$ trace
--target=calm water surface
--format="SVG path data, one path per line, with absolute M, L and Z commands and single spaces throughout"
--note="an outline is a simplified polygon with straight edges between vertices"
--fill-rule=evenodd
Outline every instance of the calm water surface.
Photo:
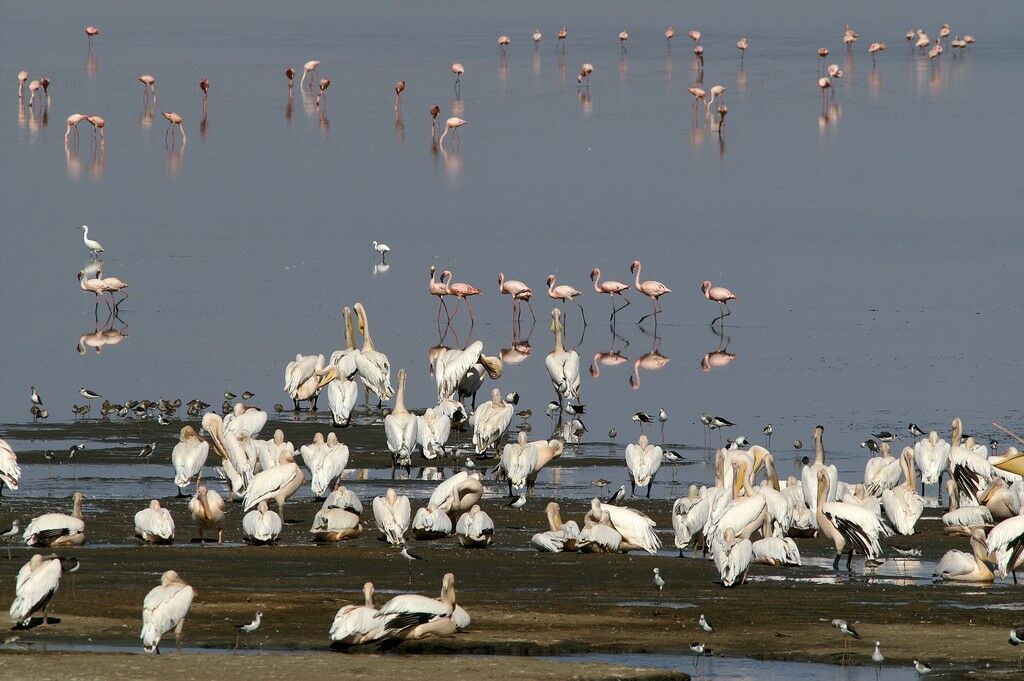
M 329 352 L 343 344 L 340 308 L 364 300 L 378 347 L 410 372 L 410 402 L 425 407 L 434 393 L 426 351 L 439 342 L 433 302 L 425 293 L 427 267 L 433 263 L 482 288 L 472 334 L 491 354 L 512 344 L 509 302 L 496 293 L 499 270 L 534 286 L 538 324 L 520 329 L 533 353 L 499 382 L 539 413 L 552 395 L 542 360 L 551 347 L 544 279 L 549 272 L 583 290 L 595 265 L 608 277 L 629 280 L 628 262 L 639 257 L 648 275 L 673 287 L 659 325 L 635 323 L 650 305 L 636 296 L 610 332 L 607 299 L 584 296 L 589 325 L 578 349 L 586 365 L 595 353 L 618 349 L 629 361 L 583 378 L 587 426 L 602 439 L 611 425 L 632 436 L 629 413 L 666 407 L 670 440 L 700 445 L 699 412 L 721 413 L 751 437 L 770 421 L 785 444 L 823 422 L 832 447 L 850 450 L 871 430 L 904 428 L 909 420 L 944 430 L 955 413 L 981 435 L 993 418 L 1018 426 L 1023 319 L 1018 267 L 1024 248 L 1019 174 L 1021 90 L 1012 87 L 1024 53 L 1015 33 L 1024 16 L 1017 1 L 809 9 L 798 1 L 685 7 L 672 3 L 459 3 L 176 3 L 172 5 L 7 3 L 0 10 L 0 62 L 8 79 L 0 105 L 2 236 L 0 259 L 0 422 L 27 420 L 29 385 L 38 386 L 54 419 L 68 419 L 80 385 L 114 398 L 200 397 L 219 405 L 221 391 L 252 389 L 264 407 L 283 400 L 282 367 L 297 352 Z M 85 222 L 105 246 L 105 273 L 130 281 L 132 291 L 102 353 L 75 350 L 97 331 L 90 301 L 74 279 L 87 258 L 78 227 Z M 724 84 L 729 112 L 724 136 L 694 125 L 687 87 L 698 80 L 687 29 L 704 32 L 703 87 Z M 944 20 L 979 43 L 955 59 L 948 48 L 937 65 L 908 50 L 903 32 L 918 25 L 933 35 Z M 298 91 L 290 102 L 282 71 L 314 57 L 333 82 L 322 109 Z M 433 103 L 468 120 L 457 153 L 432 151 L 427 110 Z M 63 119 L 77 110 L 107 119 L 105 150 L 93 152 L 86 128 L 76 152 L 65 153 Z M 13 74 L 23 68 L 53 80 L 47 120 L 17 103 Z M 697 290 L 705 277 L 740 294 L 721 337 L 707 327 L 716 310 Z M 825 119 L 816 85 L 819 46 L 846 72 Z M 183 114 L 189 141 L 183 150 L 167 151 L 161 110 Z M 158 77 L 157 115 L 147 119 L 136 74 Z M 579 94 L 573 77 L 584 60 L 596 66 L 588 93 Z M 392 245 L 388 270 L 375 270 L 372 238 Z M 464 346 L 471 335 L 462 315 L 443 343 Z M 457 59 L 466 65 L 459 100 L 454 97 L 449 64 Z M 714 351 L 732 353 L 732 361 L 705 372 L 701 360 Z M 670 361 L 656 372 L 632 367 L 655 351 Z M 408 81 L 400 120 L 394 116 L 392 83 Z M 840 42 L 846 21 L 862 36 L 851 53 Z M 88 22 L 103 28 L 90 54 L 81 28 Z M 581 327 L 576 308 L 569 309 L 568 339 L 577 344 Z M 866 50 L 874 39 L 889 43 L 874 68 Z M 553 42 L 562 23 L 571 31 L 563 54 Z M 197 82 L 212 81 L 206 119 Z M 669 23 L 678 31 L 671 52 L 660 35 Z M 743 35 L 752 43 L 742 64 L 734 44 Z M 500 32 L 513 38 L 506 58 L 496 48 Z M 624 54 L 615 36 L 624 27 L 632 36 Z M 538 50 L 528 38 L 535 26 L 546 36 Z

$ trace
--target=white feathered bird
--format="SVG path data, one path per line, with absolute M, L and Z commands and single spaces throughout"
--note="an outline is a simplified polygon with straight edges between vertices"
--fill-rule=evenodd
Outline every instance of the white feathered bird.
M 163 573 L 160 586 L 153 588 L 144 599 L 142 618 L 143 623 L 140 637 L 143 643 L 145 652 L 159 652 L 160 639 L 166 633 L 174 629 L 176 640 L 179 646 L 185 619 L 189 611 L 195 594 L 194 589 L 173 570 L 169 570 Z
M 487 513 L 482 510 L 479 505 L 475 505 L 460 517 L 456 525 L 455 531 L 462 546 L 468 548 L 482 548 L 490 545 L 493 541 L 494 523 Z
M 737 583 L 742 584 L 746 579 L 746 573 L 753 559 L 753 552 L 751 540 L 744 538 L 737 538 L 733 530 L 727 528 L 723 539 L 714 550 L 714 562 L 718 570 L 724 587 L 734 587 Z
M 44 611 L 44 623 L 46 620 L 49 603 L 58 590 L 62 573 L 61 560 L 56 556 L 44 556 L 36 553 L 19 571 L 16 578 L 15 597 L 9 609 L 9 616 L 13 623 L 28 626 L 32 614 L 40 610 Z
M 23 538 L 27 546 L 51 546 L 82 545 L 85 540 L 85 525 L 81 509 L 84 496 L 79 492 L 75 492 L 73 496 L 73 509 L 70 515 L 59 513 L 49 513 L 33 518 L 29 523 L 23 533 Z
M 647 436 L 642 434 L 639 438 L 637 443 L 631 443 L 626 447 L 625 458 L 631 484 L 631 494 L 635 496 L 635 486 L 647 487 L 646 495 L 649 499 L 653 480 L 663 461 L 663 452 L 661 447 L 650 444 Z
M 914 471 L 914 451 L 909 447 L 905 447 L 901 455 L 900 462 L 906 481 L 901 485 L 892 489 L 885 490 L 881 496 L 882 505 L 889 520 L 898 533 L 906 536 L 914 534 L 916 523 L 923 513 L 924 505 L 924 500 L 916 491 Z
M 545 364 L 553 386 L 560 400 L 570 401 L 579 399 L 580 385 L 580 356 L 575 350 L 566 350 L 563 345 L 562 328 L 560 317 L 561 313 L 558 308 L 554 308 L 551 313 L 552 319 L 551 329 L 555 337 L 554 349 L 546 357 Z
M 1014 583 L 1017 583 L 1015 570 L 1020 564 L 1024 555 L 1024 514 L 999 522 L 988 534 L 986 542 L 986 552 L 996 564 L 997 570 L 1001 578 L 1006 578 L 1007 574 L 1012 574 Z
M 265 501 L 259 503 L 256 509 L 248 512 L 243 518 L 242 524 L 243 538 L 247 541 L 254 544 L 270 544 L 277 540 L 283 528 L 281 517 L 275 512 L 269 509 L 268 505 Z
M 440 411 L 440 407 L 435 408 L 427 408 L 422 415 L 416 416 L 416 442 L 420 449 L 425 459 L 432 460 L 445 453 L 445 447 L 451 431 L 451 419 Z
M 389 544 L 397 546 L 405 544 L 404 535 L 410 529 L 411 507 L 408 496 L 398 494 L 393 488 L 389 488 L 384 496 L 375 497 L 373 501 L 373 511 L 376 524 L 383 537 Z
M 284 509 L 285 501 L 299 489 L 305 480 L 302 471 L 289 454 L 285 454 L 284 463 L 262 472 L 253 477 L 248 486 L 246 494 L 243 500 L 243 510 L 248 511 L 256 507 L 260 502 L 272 499 L 277 503 L 277 512 L 283 522 L 285 518 Z
M 360 605 L 349 604 L 343 607 L 337 612 L 330 629 L 330 637 L 333 642 L 342 645 L 355 645 L 372 642 L 382 633 L 383 622 L 376 617 L 377 611 L 374 605 L 374 586 L 372 582 L 368 582 L 363 586 L 364 603 Z
M 184 426 L 180 432 L 179 442 L 174 447 L 171 454 L 172 464 L 175 470 L 175 484 L 178 489 L 178 496 L 184 496 L 181 490 L 189 485 L 200 475 L 208 457 L 210 444 L 199 438 L 192 426 Z
M 363 346 L 356 358 L 356 363 L 359 375 L 365 387 L 376 395 L 380 401 L 389 400 L 393 395 L 393 390 L 390 384 L 390 364 L 386 355 L 376 350 L 371 336 L 365 309 L 361 302 L 354 305 L 358 320 L 358 328 L 363 337 Z
M 312 477 L 311 486 L 314 497 L 318 499 L 326 497 L 327 491 L 335 481 L 344 474 L 349 460 L 349 449 L 347 445 L 337 442 L 334 433 L 330 433 L 327 440 L 327 451 L 319 460 L 315 468 L 311 472 Z
M 921 479 L 922 485 L 938 483 L 940 477 L 947 467 L 951 448 L 949 443 L 939 437 L 937 431 L 930 431 L 928 437 L 914 444 L 915 461 L 921 473 Z
M 407 375 L 405 369 L 400 369 L 398 373 L 398 390 L 394 408 L 391 413 L 384 418 L 384 428 L 388 449 L 392 453 L 393 467 L 404 467 L 408 468 L 411 464 L 411 458 L 417 442 L 417 417 L 406 408 L 405 401 L 405 394 Z
M 152 543 L 171 543 L 174 538 L 175 527 L 173 519 L 169 511 L 161 506 L 159 500 L 153 498 L 150 502 L 148 507 L 136 513 L 134 519 L 135 534 L 145 542 Z
M 500 466 L 508 480 L 509 490 L 509 495 L 512 496 L 512 489 L 525 487 L 538 462 L 538 451 L 536 447 L 528 443 L 528 434 L 524 431 L 520 431 L 517 442 L 506 444 L 501 453 Z
M 494 387 L 490 400 L 477 407 L 470 420 L 473 426 L 473 442 L 476 453 L 482 453 L 494 446 L 496 454 L 498 445 L 511 423 L 513 415 L 513 405 L 504 400 L 499 389 Z
M 592 512 L 597 511 L 608 514 L 611 525 L 623 538 L 622 550 L 643 550 L 652 555 L 661 547 L 661 541 L 654 529 L 656 525 L 652 519 L 636 510 L 604 503 L 595 498 L 592 502 Z
M 22 473 L 18 464 L 16 455 L 12 447 L 4 440 L 0 438 L 0 493 L 5 484 L 11 490 L 17 490 L 21 480 Z

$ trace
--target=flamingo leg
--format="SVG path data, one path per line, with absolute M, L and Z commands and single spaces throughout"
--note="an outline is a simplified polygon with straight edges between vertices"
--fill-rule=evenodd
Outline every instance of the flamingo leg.
M 529 310 L 531 314 L 531 318 L 535 323 L 536 319 L 532 306 L 532 304 L 528 298 L 526 301 L 528 305 Z

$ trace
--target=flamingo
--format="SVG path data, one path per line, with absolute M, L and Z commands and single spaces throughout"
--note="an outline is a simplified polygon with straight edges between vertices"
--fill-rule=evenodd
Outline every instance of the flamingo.
M 594 284 L 594 289 L 596 293 L 607 294 L 612 302 L 612 311 L 610 319 L 619 311 L 630 305 L 630 301 L 622 293 L 631 287 L 623 282 L 612 280 L 599 281 L 602 271 L 598 268 L 594 268 L 591 273 L 590 277 Z M 614 297 L 617 295 L 624 300 L 625 304 L 620 308 L 615 308 Z
M 504 273 L 499 273 L 498 277 L 499 291 L 502 295 L 510 295 L 513 300 L 513 309 L 514 317 L 518 320 L 521 301 L 526 301 L 528 305 L 532 318 L 536 320 L 532 306 L 531 299 L 533 294 L 532 289 L 521 281 L 512 279 L 506 280 Z M 432 269 L 432 279 L 433 277 L 433 267 Z
M 84 30 L 91 47 L 92 42 L 92 38 L 100 34 L 100 30 L 98 27 L 91 25 L 87 25 Z
M 406 81 L 400 80 L 396 82 L 394 88 L 396 96 L 394 108 L 396 112 L 401 109 L 401 101 L 400 97 L 406 88 Z
M 696 44 L 693 48 L 693 52 L 698 61 L 699 66 L 702 68 L 704 63 L 703 55 L 704 51 L 704 47 L 700 44 Z
M 713 286 L 710 280 L 704 280 L 701 286 L 701 290 L 705 298 L 719 305 L 721 314 L 710 323 L 711 327 L 718 321 L 731 314 L 727 305 L 729 300 L 738 300 L 737 296 L 727 288 L 719 286 Z
M 437 118 L 441 110 L 439 105 L 435 104 L 431 106 L 430 112 L 432 120 L 432 143 L 436 136 L 436 124 Z
M 576 304 L 580 310 L 585 328 L 586 324 L 585 314 L 582 307 L 575 299 L 583 293 L 569 285 L 564 284 L 556 285 L 556 275 L 550 274 L 547 278 L 548 294 L 549 298 L 563 302 L 567 300 Z
M 741 63 L 746 50 L 749 48 L 749 42 L 747 38 L 743 37 L 736 43 L 736 47 L 740 50 L 741 54 Z
M 144 85 L 144 98 L 148 91 L 151 91 L 154 98 L 156 97 L 156 81 L 155 77 L 149 74 L 142 74 L 137 76 L 137 80 Z
M 507 46 L 510 45 L 510 40 L 509 36 L 505 35 L 501 35 L 498 39 L 498 43 L 501 50 L 502 55 L 505 55 Z
M 305 79 L 309 73 L 315 73 L 319 76 L 319 71 L 317 70 L 321 62 L 316 60 L 309 60 L 303 66 L 303 73 L 300 82 L 300 89 L 303 87 Z M 311 83 L 310 90 L 313 86 L 313 82 L 311 78 Z
M 467 304 L 470 318 L 473 320 L 473 312 L 469 298 L 473 296 L 481 294 L 481 290 L 471 284 L 460 282 L 451 283 L 452 273 L 450 270 L 445 270 L 442 274 L 442 280 L 445 286 L 447 294 L 458 298 L 456 307 L 452 314 L 452 318 L 456 315 L 460 304 L 464 299 Z
M 438 142 L 439 145 L 443 145 L 443 140 L 449 131 L 453 131 L 453 139 L 459 139 L 458 133 L 458 129 L 469 122 L 459 117 L 451 117 L 446 120 L 445 129 Z
M 689 30 L 688 35 L 692 41 L 696 44 L 701 40 L 702 35 L 699 30 Z
M 288 81 L 289 92 L 289 96 L 291 96 L 291 91 L 293 86 L 293 82 L 294 76 L 296 72 L 294 68 L 290 67 L 285 69 L 285 74 Z
M 23 99 L 23 90 L 25 82 L 28 81 L 29 75 L 28 71 L 22 70 L 17 74 L 17 78 L 19 83 L 18 89 L 18 93 L 19 100 Z
M 535 29 L 532 35 L 533 42 L 537 45 L 541 42 L 542 34 L 539 29 Z
M 29 107 L 33 107 L 34 101 L 37 92 L 41 87 L 41 83 L 37 80 L 32 80 L 29 85 L 30 94 L 30 98 Z
M 199 81 L 199 85 L 200 89 L 203 94 L 204 102 L 204 108 L 206 107 L 208 95 L 209 85 L 209 79 L 204 78 Z
M 465 71 L 464 66 L 458 62 L 452 63 L 450 68 L 451 72 L 455 75 L 454 90 L 458 92 L 460 83 L 461 75 L 463 75 Z
M 882 42 L 874 42 L 870 44 L 868 51 L 872 58 L 873 66 L 876 62 L 876 54 L 886 49 L 886 44 Z
M 634 285 L 636 290 L 651 299 L 653 308 L 653 312 L 649 315 L 645 315 L 640 319 L 638 323 L 642 323 L 647 318 L 659 314 L 661 310 L 659 303 L 659 298 L 672 290 L 660 282 L 655 280 L 649 280 L 641 282 L 640 278 L 641 274 L 641 264 L 639 260 L 634 260 L 631 264 L 630 271 L 635 274 L 635 281 Z
M 726 90 L 725 86 L 719 85 L 713 85 L 710 90 L 710 99 L 705 101 L 706 112 L 710 112 L 711 107 L 716 98 L 722 98 Z
M 327 78 L 321 78 L 319 82 L 319 92 L 316 101 L 316 105 L 319 106 L 321 101 L 321 98 L 325 97 L 325 93 L 331 84 L 331 80 Z
M 577 77 L 577 83 L 581 85 L 584 79 L 587 81 L 587 87 L 589 90 L 589 84 L 590 76 L 594 69 L 593 65 L 589 63 L 584 63 L 581 67 L 579 75 Z
M 87 119 L 88 115 L 80 113 L 76 113 L 69 116 L 66 121 L 67 125 L 65 136 L 65 144 L 68 144 L 69 136 L 73 127 L 76 135 L 76 141 L 78 138 L 78 130 L 77 125 L 82 121 Z
M 693 105 L 695 117 L 696 115 L 696 108 L 699 103 L 703 103 L 706 105 L 707 100 L 706 91 L 700 87 L 693 86 L 686 89 L 695 99 Z
M 100 145 L 103 145 L 105 140 L 104 133 L 105 123 L 105 119 L 97 115 L 89 115 L 86 119 L 93 127 L 93 139 L 99 132 Z
M 627 51 L 626 50 L 626 43 L 628 42 L 629 36 L 628 31 L 621 31 L 618 35 L 618 39 L 620 40 L 620 44 L 623 52 Z
M 169 123 L 167 130 L 165 133 L 165 143 L 166 141 L 167 132 L 171 134 L 172 145 L 174 138 L 174 126 L 177 126 L 181 130 L 183 138 L 182 143 L 183 147 L 187 141 L 187 137 L 183 125 L 183 117 L 175 112 L 163 112 L 162 115 Z
M 567 29 L 564 25 L 557 33 L 557 41 L 556 45 L 561 45 L 564 52 L 564 42 L 566 39 L 568 34 Z
M 671 40 L 674 38 L 675 34 L 674 28 L 670 25 L 665 31 L 664 34 L 666 40 L 667 46 L 669 49 L 671 45 Z

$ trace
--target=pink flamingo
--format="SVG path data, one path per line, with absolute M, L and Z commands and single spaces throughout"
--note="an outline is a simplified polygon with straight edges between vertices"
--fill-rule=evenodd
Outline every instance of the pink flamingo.
M 128 284 L 116 277 L 109 277 L 103 278 L 101 269 L 96 272 L 96 280 L 100 281 L 109 295 L 113 298 L 113 293 L 122 293 L 122 298 L 113 305 L 115 310 L 128 297 L 128 293 L 123 290 L 128 288 Z
M 430 295 L 436 296 L 439 300 L 437 319 L 438 327 L 439 325 L 440 313 L 443 306 L 448 317 L 450 320 L 451 316 L 443 297 L 448 296 L 448 290 L 444 283 L 440 282 L 435 279 L 436 267 L 433 265 L 430 266 L 430 279 L 428 285 L 428 291 Z
M 505 35 L 501 35 L 498 39 L 498 44 L 499 44 L 502 55 L 506 55 L 506 47 L 510 44 L 510 40 L 509 36 Z
M 18 89 L 18 93 L 19 100 L 23 99 L 23 91 L 25 82 L 27 82 L 29 77 L 29 73 L 23 69 L 17 74 L 17 78 L 19 83 Z
M 664 34 L 669 49 L 671 45 L 671 41 L 674 37 L 675 33 L 673 26 L 669 26 L 666 30 Z
M 332 81 L 327 78 L 321 78 L 319 82 L 319 93 L 317 96 L 316 105 L 319 106 L 321 101 L 321 98 L 325 97 L 326 90 L 328 89 Z
M 289 92 L 293 87 L 293 80 L 296 73 L 295 69 L 289 66 L 284 72 L 288 81 Z
M 200 80 L 199 85 L 201 91 L 203 95 L 204 101 L 204 108 L 207 103 L 208 92 L 209 88 L 209 80 L 205 78 Z
M 394 109 L 396 111 L 400 110 L 401 106 L 401 101 L 400 97 L 406 88 L 406 81 L 400 80 L 395 83 L 394 89 L 396 94 Z
M 101 279 L 87 279 L 84 271 L 80 271 L 77 276 L 80 283 L 80 288 L 85 292 L 94 294 L 95 305 L 98 309 L 98 302 L 102 294 L 107 293 L 107 289 L 104 283 Z M 109 302 L 106 298 L 102 298 L 109 308 L 112 309 Z
M 736 44 L 737 48 L 741 51 L 741 63 L 745 52 L 749 47 L 749 42 L 747 38 L 743 36 Z
M 694 43 L 698 43 L 701 39 L 702 35 L 700 31 L 696 30 L 689 30 L 688 35 Z
M 464 66 L 458 62 L 453 62 L 450 68 L 451 72 L 456 76 L 453 87 L 453 90 L 458 94 L 460 87 L 460 80 L 465 71 Z
M 868 50 L 871 57 L 874 65 L 876 62 L 876 55 L 877 53 L 886 49 L 886 44 L 882 42 L 872 42 Z
M 704 63 L 703 52 L 704 54 L 704 47 L 700 44 L 696 44 L 693 49 L 694 54 L 698 61 L 700 67 L 702 68 Z
M 439 145 L 443 145 L 443 141 L 448 132 L 452 130 L 453 139 L 458 139 L 458 129 L 469 122 L 465 120 L 457 117 L 451 117 L 446 120 L 445 126 L 445 130 L 442 134 L 438 142 Z
M 89 25 L 85 27 L 85 33 L 89 41 L 90 47 L 92 43 L 92 38 L 100 34 L 100 30 L 97 26 Z
M 78 138 L 78 131 L 77 124 L 89 117 L 85 114 L 77 113 L 70 115 L 67 119 L 67 128 L 65 136 L 65 144 L 68 143 L 69 136 L 72 128 L 74 128 L 76 136 L 76 142 Z
M 697 105 L 702 102 L 706 105 L 707 101 L 706 92 L 704 89 L 695 86 L 686 88 L 688 92 L 695 97 L 693 106 L 695 115 Z
M 710 280 L 703 280 L 701 290 L 705 298 L 720 305 L 721 315 L 710 323 L 711 327 L 718 321 L 731 314 L 728 308 L 727 304 L 729 300 L 738 300 L 737 296 L 728 288 L 717 286 L 713 286 Z
M 499 292 L 504 295 L 508 295 L 512 296 L 514 317 L 518 322 L 521 301 L 526 301 L 531 313 L 531 317 L 535 320 L 534 312 L 532 306 L 531 300 L 533 293 L 531 288 L 521 281 L 512 279 L 506 280 L 504 273 L 499 273 L 498 278 L 499 288 Z
M 575 303 L 579 307 L 585 328 L 586 325 L 585 313 L 581 305 L 574 298 L 581 296 L 582 292 L 569 285 L 562 284 L 556 286 L 556 278 L 554 274 L 550 274 L 547 278 L 548 294 L 549 298 L 561 301 L 569 301 Z
M 93 125 L 93 138 L 95 139 L 97 132 L 99 135 L 99 142 L 102 147 L 105 141 L 104 133 L 105 123 L 105 119 L 97 115 L 91 115 L 86 118 L 87 122 Z
M 155 77 L 149 74 L 142 74 L 137 77 L 138 81 L 144 85 L 144 97 L 150 89 L 154 98 L 156 97 L 156 89 L 155 85 L 156 81 Z
M 650 280 L 641 282 L 640 278 L 641 274 L 641 264 L 639 260 L 634 260 L 631 264 L 630 271 L 635 273 L 635 289 L 651 299 L 653 310 L 651 314 L 645 315 L 640 319 L 638 323 L 642 323 L 647 318 L 659 314 L 661 310 L 659 302 L 659 298 L 672 290 L 662 283 L 655 280 Z
M 183 147 L 187 140 L 186 133 L 183 127 L 183 117 L 174 112 L 163 112 L 162 114 L 165 119 L 169 121 L 169 125 L 165 134 L 165 144 L 167 140 L 167 133 L 171 133 L 171 140 L 173 145 L 174 137 L 174 126 L 177 126 L 181 130 L 183 138 Z
M 453 318 L 457 313 L 462 300 L 466 301 L 472 323 L 473 320 L 473 313 L 469 297 L 481 294 L 481 290 L 470 284 L 461 282 L 451 283 L 452 272 L 446 269 L 442 274 L 442 279 L 445 284 L 447 294 L 454 296 L 458 299 L 455 309 L 452 314 Z
M 630 301 L 622 293 L 631 287 L 623 282 L 612 280 L 599 281 L 602 271 L 598 268 L 594 268 L 591 273 L 590 277 L 594 284 L 594 289 L 596 293 L 607 294 L 612 302 L 612 311 L 610 319 L 619 311 L 630 305 Z M 626 303 L 620 308 L 615 308 L 614 298 L 618 294 Z
M 310 73 L 315 73 L 320 76 L 318 69 L 321 62 L 316 60 L 310 60 L 305 63 L 303 67 L 303 73 L 300 82 L 300 89 L 303 87 L 305 79 Z M 312 91 L 313 85 L 313 80 L 311 77 L 311 83 L 310 88 Z

